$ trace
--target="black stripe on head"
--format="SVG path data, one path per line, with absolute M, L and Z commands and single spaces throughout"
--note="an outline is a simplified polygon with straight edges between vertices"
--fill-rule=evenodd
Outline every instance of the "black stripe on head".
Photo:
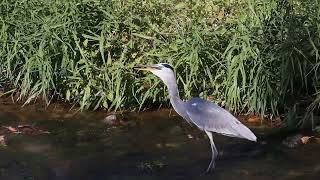
M 162 67 L 163 66 L 172 70 L 173 71 L 174 70 L 172 66 L 166 63 L 162 63 Z

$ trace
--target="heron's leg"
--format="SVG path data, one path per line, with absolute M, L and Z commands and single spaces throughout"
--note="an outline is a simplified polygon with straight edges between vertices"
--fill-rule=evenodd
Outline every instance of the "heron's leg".
M 210 141 L 211 148 L 212 154 L 211 161 L 207 169 L 207 173 L 208 172 L 215 167 L 215 158 L 217 157 L 218 153 L 217 149 L 213 141 L 212 133 L 209 131 L 205 131 Z

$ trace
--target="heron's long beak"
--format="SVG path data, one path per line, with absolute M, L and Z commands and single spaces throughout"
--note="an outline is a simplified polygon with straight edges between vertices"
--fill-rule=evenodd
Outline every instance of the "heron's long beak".
M 158 70 L 162 69 L 158 66 L 156 65 L 137 65 L 133 67 L 134 69 L 138 70 L 147 71 Z

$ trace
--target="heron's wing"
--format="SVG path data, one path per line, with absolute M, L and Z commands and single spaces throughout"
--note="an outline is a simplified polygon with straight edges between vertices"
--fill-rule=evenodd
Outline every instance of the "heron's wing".
M 187 114 L 190 120 L 198 127 L 203 130 L 210 131 L 222 134 L 229 136 L 234 137 L 244 138 L 249 140 L 256 141 L 256 136 L 245 126 L 230 113 L 226 110 L 217 105 L 205 100 L 198 98 L 193 98 L 186 102 Z

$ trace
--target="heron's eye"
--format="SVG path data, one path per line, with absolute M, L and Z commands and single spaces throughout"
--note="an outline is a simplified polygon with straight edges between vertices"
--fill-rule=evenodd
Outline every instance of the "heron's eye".
M 168 64 L 164 64 L 166 63 L 162 64 L 163 66 L 172 70 L 173 72 L 173 67 Z

